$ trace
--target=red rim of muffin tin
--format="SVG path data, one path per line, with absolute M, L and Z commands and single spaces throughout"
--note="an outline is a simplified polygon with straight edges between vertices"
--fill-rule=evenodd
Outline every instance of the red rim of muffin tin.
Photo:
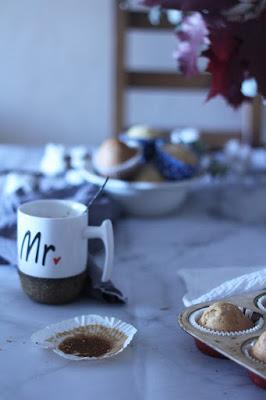
M 227 357 L 226 357 L 203 342 L 198 339 L 196 339 L 194 338 L 196 346 L 201 352 L 209 356 L 214 358 L 227 359 Z
M 248 375 L 253 383 L 257 386 L 258 386 L 263 389 L 266 389 L 266 379 L 265 379 L 254 373 L 250 371 L 248 371 Z

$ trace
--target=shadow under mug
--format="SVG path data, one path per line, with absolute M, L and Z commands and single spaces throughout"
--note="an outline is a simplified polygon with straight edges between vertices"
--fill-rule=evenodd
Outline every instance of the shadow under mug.
M 88 239 L 102 239 L 105 249 L 105 261 L 102 276 L 102 282 L 109 281 L 112 272 L 114 253 L 114 241 L 112 224 L 110 220 L 105 220 L 100 227 L 88 226 L 88 218 L 87 207 L 80 203 L 68 200 L 52 200 L 38 200 L 25 203 L 18 208 L 17 223 L 18 270 L 22 287 L 26 294 L 36 301 L 49 304 L 60 304 L 72 301 L 78 296 L 83 289 L 87 274 Z

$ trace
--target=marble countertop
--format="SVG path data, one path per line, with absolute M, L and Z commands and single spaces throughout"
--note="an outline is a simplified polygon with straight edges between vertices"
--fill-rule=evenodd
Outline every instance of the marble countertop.
M 180 329 L 177 323 L 177 315 L 183 308 L 181 299 L 186 289 L 177 274 L 178 268 L 213 267 L 213 274 L 217 268 L 232 265 L 246 267 L 265 264 L 266 256 L 265 237 L 266 229 L 265 224 L 250 224 L 210 215 L 203 208 L 189 202 L 177 215 L 154 219 L 124 218 L 116 226 L 116 248 L 114 280 L 130 299 L 127 306 L 106 305 L 95 301 L 84 300 L 62 306 L 48 306 L 34 303 L 22 293 L 14 266 L 0 266 L 0 400 L 31 400 L 86 399 L 169 400 L 185 399 L 210 400 L 265 399 L 265 392 L 251 384 L 245 370 L 232 362 L 207 357 L 197 350 L 192 339 Z M 98 362 L 71 362 L 59 357 L 51 351 L 41 349 L 30 342 L 30 337 L 33 332 L 49 324 L 85 313 L 96 313 L 120 318 L 133 324 L 139 329 L 131 346 L 115 358 Z

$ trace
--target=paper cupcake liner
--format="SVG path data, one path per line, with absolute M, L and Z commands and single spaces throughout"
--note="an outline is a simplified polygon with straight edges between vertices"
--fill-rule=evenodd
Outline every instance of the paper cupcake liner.
M 257 307 L 264 313 L 266 313 L 266 294 L 265 294 L 261 296 L 257 299 Z
M 243 344 L 241 349 L 244 355 L 251 360 L 256 363 L 264 366 L 266 365 L 263 361 L 259 360 L 253 356 L 252 352 L 252 348 L 253 348 L 258 338 L 254 338 L 247 341 Z
M 199 309 L 191 313 L 189 317 L 189 321 L 193 327 L 194 327 L 202 332 L 208 333 L 208 334 L 220 336 L 239 336 L 256 332 L 257 330 L 261 329 L 264 324 L 264 319 L 261 317 L 256 321 L 253 323 L 255 324 L 253 328 L 250 328 L 245 330 L 229 332 L 227 331 L 218 331 L 207 328 L 202 326 L 197 322 L 203 313 L 208 307 L 204 307 L 204 308 Z M 246 309 L 246 308 L 239 307 L 239 308 L 244 314 L 246 316 L 251 320 L 252 320 L 252 316 L 254 313 L 254 311 Z
M 131 325 L 121 321 L 113 317 L 104 317 L 97 315 L 83 315 L 51 325 L 50 325 L 43 329 L 38 331 L 31 336 L 32 341 L 43 348 L 50 349 L 59 355 L 70 360 L 91 360 L 107 358 L 114 356 L 124 350 L 132 340 L 137 330 L 136 328 Z M 97 336 L 110 341 L 111 345 L 111 350 L 99 357 L 83 357 L 72 354 L 66 354 L 58 348 L 61 342 L 68 337 L 74 336 L 76 334 L 84 334 L 90 336 Z

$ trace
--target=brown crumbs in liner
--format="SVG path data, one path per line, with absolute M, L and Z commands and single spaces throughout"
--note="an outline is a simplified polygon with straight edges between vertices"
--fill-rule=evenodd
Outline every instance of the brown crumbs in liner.
M 78 334 L 68 337 L 62 341 L 58 347 L 62 352 L 80 357 L 98 357 L 102 356 L 110 351 L 112 347 L 111 341 L 107 339 L 97 335 L 91 335 Z

